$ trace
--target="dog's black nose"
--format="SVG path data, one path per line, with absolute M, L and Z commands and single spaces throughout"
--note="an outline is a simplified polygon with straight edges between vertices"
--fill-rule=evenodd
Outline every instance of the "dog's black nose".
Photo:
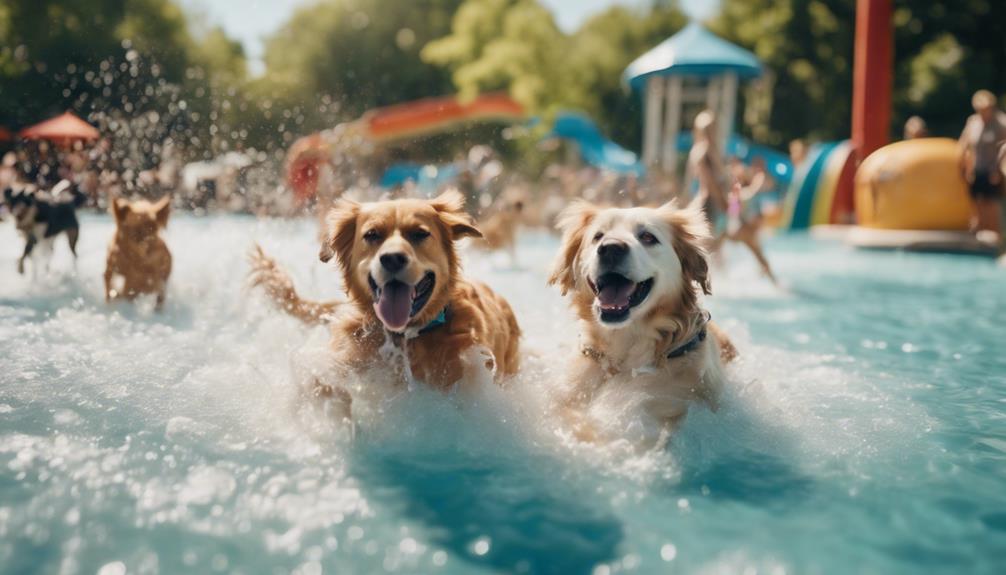
M 380 256 L 380 263 L 384 269 L 391 273 L 396 273 L 405 267 L 408 262 L 408 257 L 402 253 L 387 253 Z
M 602 264 L 610 266 L 620 263 L 626 256 L 629 250 L 628 245 L 623 242 L 616 240 L 607 240 L 598 246 L 597 251 L 599 257 Z

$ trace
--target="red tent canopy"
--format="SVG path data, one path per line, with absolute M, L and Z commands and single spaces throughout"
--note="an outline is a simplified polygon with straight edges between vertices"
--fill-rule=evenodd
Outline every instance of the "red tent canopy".
M 21 138 L 36 140 L 40 139 L 52 141 L 61 144 L 68 144 L 75 141 L 89 141 L 98 139 L 100 135 L 98 130 L 69 111 L 63 114 L 22 130 L 19 134 Z

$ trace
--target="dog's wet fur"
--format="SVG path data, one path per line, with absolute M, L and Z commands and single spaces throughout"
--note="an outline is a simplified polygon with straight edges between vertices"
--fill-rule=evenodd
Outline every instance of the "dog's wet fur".
M 455 243 L 465 237 L 480 238 L 481 233 L 464 209 L 464 198 L 452 190 L 430 200 L 404 199 L 361 204 L 341 198 L 327 214 L 320 257 L 323 262 L 337 261 L 348 298 L 348 302 L 312 302 L 299 297 L 289 277 L 257 246 L 251 255 L 251 282 L 264 288 L 271 301 L 291 315 L 309 324 L 328 323 L 332 330 L 332 345 L 336 364 L 358 372 L 389 360 L 381 350 L 390 345 L 403 351 L 411 375 L 433 387 L 447 390 L 459 382 L 474 381 L 487 368 L 498 382 L 518 370 L 520 329 L 508 303 L 484 284 L 463 278 Z M 349 417 L 348 393 L 326 384 L 316 395 L 341 399 L 343 413 Z
M 167 283 L 172 267 L 172 256 L 160 233 L 167 225 L 170 209 L 170 197 L 166 196 L 153 204 L 143 200 L 132 202 L 119 198 L 112 200 L 110 208 L 116 223 L 116 231 L 109 245 L 104 278 L 106 302 L 118 299 L 133 300 L 140 295 L 154 294 L 156 308 L 161 309 L 165 303 Z
M 612 391 L 624 390 L 645 395 L 644 408 L 661 428 L 672 431 L 685 416 L 690 402 L 703 402 L 715 410 L 724 382 L 722 364 L 737 355 L 734 347 L 714 323 L 708 323 L 699 301 L 700 291 L 709 294 L 711 290 L 705 246 L 710 239 L 706 219 L 697 205 L 680 208 L 673 202 L 657 208 L 606 208 L 580 201 L 569 206 L 561 215 L 557 226 L 563 231 L 562 246 L 549 282 L 560 287 L 562 294 L 569 295 L 581 325 L 581 348 L 569 372 L 569 390 L 562 407 L 581 439 L 596 439 L 599 433 L 586 416 L 596 398 Z M 689 343 L 688 352 L 673 358 L 671 352 Z

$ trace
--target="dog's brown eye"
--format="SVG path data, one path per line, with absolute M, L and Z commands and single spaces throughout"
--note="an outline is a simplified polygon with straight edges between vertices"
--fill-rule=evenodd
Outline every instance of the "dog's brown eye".
M 412 243 L 417 243 L 421 242 L 430 236 L 430 232 L 426 230 L 422 229 L 418 229 L 407 232 L 406 235 L 407 239 Z
M 366 242 L 371 243 L 375 243 L 381 240 L 381 233 L 374 229 L 370 229 L 363 234 L 363 238 Z
M 593 240 L 593 242 L 597 242 L 601 240 L 602 239 L 604 234 L 602 232 L 598 232 L 594 235 Z
M 644 245 L 649 246 L 654 245 L 659 243 L 659 241 L 652 233 L 644 231 L 638 235 L 639 241 Z

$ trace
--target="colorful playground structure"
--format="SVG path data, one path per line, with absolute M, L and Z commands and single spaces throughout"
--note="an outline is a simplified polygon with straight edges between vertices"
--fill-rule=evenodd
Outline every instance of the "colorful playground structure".
M 844 211 L 838 201 L 843 171 L 849 169 L 850 141 L 821 144 L 813 149 L 791 184 L 782 227 L 788 230 L 811 230 L 821 236 L 840 237 L 851 245 L 866 248 L 908 249 L 976 253 L 995 253 L 995 247 L 978 241 L 969 231 L 971 201 L 959 167 L 959 147 L 955 140 L 947 138 L 924 138 L 893 143 L 880 148 L 865 158 L 854 173 L 852 204 L 855 210 L 855 226 L 841 220 Z
M 841 224 L 836 208 L 837 192 L 842 173 L 846 168 L 852 149 L 850 140 L 818 144 L 812 147 L 803 164 L 796 170 L 787 195 L 787 199 L 782 227 L 788 230 L 805 230 L 813 226 Z
M 700 23 L 693 23 L 636 59 L 624 71 L 622 81 L 629 88 L 641 94 L 644 106 L 643 162 L 649 168 L 659 167 L 664 173 L 673 175 L 678 172 L 679 138 L 690 111 L 692 116 L 702 109 L 712 110 L 718 119 L 719 141 L 724 147 L 734 132 L 739 84 L 741 80 L 759 78 L 763 73 L 763 65 L 754 54 L 722 39 L 705 29 Z
M 956 141 L 946 138 L 926 138 L 894 143 L 881 148 L 866 158 L 855 172 L 853 201 L 857 224 L 862 227 L 883 230 L 902 230 L 967 231 L 970 217 L 970 199 L 958 166 L 959 151 Z M 837 188 L 852 148 L 849 141 L 821 144 L 812 149 L 805 163 L 796 173 L 787 203 L 784 227 L 790 230 L 802 230 L 817 226 L 842 224 L 841 213 L 836 204 Z
M 851 245 L 867 248 L 906 249 L 995 254 L 999 246 L 978 240 L 968 229 L 972 206 L 960 168 L 960 151 L 956 141 L 946 138 L 924 138 L 888 144 L 890 113 L 892 33 L 891 0 L 858 0 L 854 76 L 853 131 L 851 140 L 821 144 L 813 148 L 791 183 L 783 223 L 784 230 L 803 230 L 814 228 L 829 236 L 839 236 Z

